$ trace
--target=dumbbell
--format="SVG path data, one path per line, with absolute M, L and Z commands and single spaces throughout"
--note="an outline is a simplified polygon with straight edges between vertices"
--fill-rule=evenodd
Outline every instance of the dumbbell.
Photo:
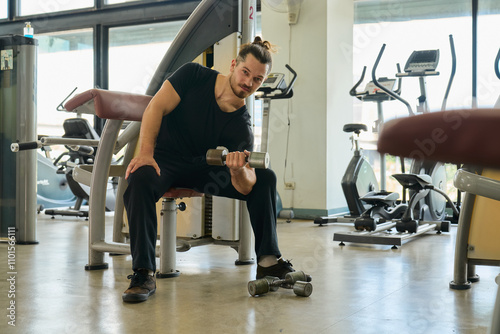
M 306 281 L 310 278 L 302 271 L 297 271 L 285 274 L 285 279 L 280 279 L 276 277 L 268 276 L 264 278 L 248 282 L 248 290 L 251 296 L 262 295 L 270 291 L 277 291 L 280 287 L 287 289 L 293 289 L 295 295 L 300 296 L 307 297 L 311 295 L 313 288 L 311 283 Z
M 229 153 L 227 148 L 219 146 L 215 149 L 209 149 L 206 154 L 206 160 L 208 165 L 219 166 L 224 166 L 226 159 L 228 153 Z M 248 163 L 250 167 L 254 168 L 267 169 L 269 165 L 269 154 L 266 152 L 251 152 L 249 156 L 245 158 Z

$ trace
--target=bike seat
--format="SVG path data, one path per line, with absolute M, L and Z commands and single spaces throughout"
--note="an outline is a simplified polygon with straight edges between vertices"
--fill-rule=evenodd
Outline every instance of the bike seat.
M 418 190 L 423 189 L 426 187 L 424 186 L 432 185 L 432 179 L 429 175 L 423 174 L 394 174 L 392 175 L 401 185 L 410 189 Z
M 346 132 L 354 132 L 357 134 L 358 134 L 362 131 L 360 130 L 367 131 L 367 127 L 365 124 L 355 123 L 348 123 L 350 124 L 345 124 L 343 127 L 343 131 Z

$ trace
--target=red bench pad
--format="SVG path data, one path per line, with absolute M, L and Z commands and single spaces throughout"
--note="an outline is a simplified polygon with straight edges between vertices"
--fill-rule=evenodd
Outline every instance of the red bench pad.
M 96 115 L 101 118 L 108 119 L 138 121 L 142 121 L 142 116 L 147 106 L 152 98 L 151 96 L 112 91 L 97 89 L 90 89 L 73 97 L 64 104 L 65 110 L 72 111 L 84 104 L 93 100 Z
M 378 151 L 392 155 L 407 157 L 415 159 L 479 165 L 500 168 L 500 152 L 497 146 L 500 142 L 500 109 L 463 109 L 428 113 L 389 121 L 384 125 L 378 141 Z
M 205 194 L 201 193 L 195 191 L 191 189 L 181 188 L 171 188 L 161 197 L 166 198 L 181 198 L 196 197 L 200 197 L 204 195 Z

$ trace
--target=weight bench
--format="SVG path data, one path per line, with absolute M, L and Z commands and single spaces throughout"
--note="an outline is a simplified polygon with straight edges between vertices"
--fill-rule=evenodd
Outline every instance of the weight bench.
M 469 246 L 472 216 L 476 195 L 500 201 L 500 181 L 480 175 L 475 172 L 479 169 L 473 166 L 489 167 L 496 170 L 500 170 L 500 155 L 494 148 L 500 140 L 500 109 L 469 109 L 428 113 L 389 121 L 385 124 L 378 141 L 378 152 L 399 156 L 460 164 L 467 164 L 457 172 L 454 179 L 455 186 L 460 190 L 465 191 L 458 224 L 454 264 L 454 279 L 450 284 L 451 289 L 467 289 L 471 287 L 471 282 L 476 282 L 480 279 L 475 273 L 475 264 L 490 265 L 500 265 L 500 254 L 494 259 L 469 257 L 469 252 L 480 247 Z M 493 312 L 490 333 L 500 333 L 500 287 L 499 287 Z M 500 286 L 500 274 L 494 280 Z M 498 219 L 491 219 L 490 224 L 498 223 Z
M 64 106 L 67 110 L 86 113 L 94 113 L 99 117 L 107 120 L 101 135 L 95 160 L 94 165 L 78 165 L 74 171 L 74 177 L 77 181 L 90 186 L 89 203 L 89 261 L 84 269 L 89 270 L 106 269 L 109 265 L 104 262 L 104 253 L 123 254 L 130 254 L 130 245 L 124 242 L 125 238 L 122 232 L 124 207 L 123 202 L 123 194 L 127 186 L 127 182 L 124 178 L 126 168 L 133 157 L 138 138 L 143 113 L 152 97 L 148 96 L 96 89 L 90 89 L 74 97 L 66 102 Z M 171 188 L 164 194 L 160 222 L 160 244 L 156 250 L 156 255 L 160 257 L 160 271 L 157 277 L 174 277 L 180 275 L 176 268 L 176 213 L 177 207 L 175 199 L 204 195 L 189 189 L 179 189 Z M 237 249 L 239 257 L 235 264 L 244 264 L 253 263 L 251 256 L 251 226 L 248 213 L 242 214 L 239 223 L 239 240 L 236 245 L 229 242 L 223 244 Z M 105 241 L 105 201 L 107 180 L 111 176 L 120 177 L 116 194 L 115 212 L 113 227 L 113 242 Z M 126 147 L 125 154 L 120 165 L 111 164 L 112 156 L 124 148 Z M 122 125 L 124 120 L 133 121 L 121 132 Z M 207 244 L 206 239 L 201 242 L 193 242 L 193 245 Z

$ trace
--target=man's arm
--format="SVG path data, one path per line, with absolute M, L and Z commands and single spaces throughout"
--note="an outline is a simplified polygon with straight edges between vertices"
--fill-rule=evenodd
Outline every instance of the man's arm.
M 250 155 L 250 152 L 245 150 L 244 152 L 231 152 L 227 154 L 226 161 L 226 166 L 229 167 L 231 176 L 231 181 L 233 185 L 237 191 L 244 195 L 248 195 L 252 190 L 256 182 L 256 178 L 255 169 L 250 167 L 249 166 L 245 159 Z
M 175 90 L 170 82 L 166 80 L 158 92 L 157 92 L 148 105 L 143 115 L 140 132 L 139 139 L 140 150 L 138 155 L 133 159 L 131 161 L 126 171 L 126 178 L 140 167 L 147 165 L 150 165 L 154 167 L 158 175 L 160 175 L 160 169 L 153 157 L 157 137 L 161 126 L 162 118 L 176 108 L 180 101 L 180 97 Z

